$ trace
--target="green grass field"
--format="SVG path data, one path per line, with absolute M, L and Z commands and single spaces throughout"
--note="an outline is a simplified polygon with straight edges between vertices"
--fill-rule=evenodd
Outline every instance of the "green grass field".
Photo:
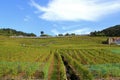
M 106 80 L 110 80 L 114 79 L 115 80 L 119 80 L 120 78 L 120 46 L 116 45 L 114 45 L 102 44 L 102 42 L 107 40 L 107 37 L 94 37 L 84 36 L 64 37 L 42 38 L 12 38 L 1 36 L 0 37 L 0 80 L 9 80 L 7 79 L 14 80 L 67 80 L 65 79 L 72 80 L 99 80 L 104 78 Z

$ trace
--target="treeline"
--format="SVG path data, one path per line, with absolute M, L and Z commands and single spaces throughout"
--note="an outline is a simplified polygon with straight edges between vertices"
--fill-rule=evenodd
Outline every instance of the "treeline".
M 110 27 L 101 31 L 96 31 L 92 32 L 89 34 L 83 35 L 86 36 L 86 35 L 89 36 L 87 35 L 94 36 L 106 36 L 110 37 L 117 36 L 115 37 L 120 36 L 120 25 L 114 25 L 116 26 Z M 21 31 L 17 31 L 13 29 L 7 28 L 4 28 L 0 29 L 0 35 L 9 36 L 22 36 L 20 35 L 25 36 L 37 36 L 33 33 L 26 33 Z M 80 36 L 77 34 L 73 33 L 69 34 L 71 33 L 67 33 L 65 34 L 61 34 L 55 35 L 60 37 L 65 36 Z M 41 31 L 41 35 L 39 36 L 43 37 L 47 37 L 45 36 L 50 37 L 52 37 L 50 35 L 46 34 L 44 34 L 44 31 Z
M 65 33 L 67 34 L 59 34 L 56 36 L 76 36 L 76 34 L 74 33 L 69 34 L 71 33 Z
M 0 35 L 7 36 L 37 36 L 33 33 L 26 33 L 21 31 L 17 31 L 13 29 L 7 28 L 3 28 L 1 29 L 0 30 Z
M 115 25 L 115 26 L 105 29 L 101 31 L 95 31 L 90 33 L 91 36 L 106 36 L 111 37 L 116 36 L 120 36 L 120 25 Z

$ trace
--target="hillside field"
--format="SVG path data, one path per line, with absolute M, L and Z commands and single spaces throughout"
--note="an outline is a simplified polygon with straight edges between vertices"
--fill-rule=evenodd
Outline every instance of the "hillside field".
M 13 38 L 2 36 L 0 36 L 0 80 L 120 80 L 120 46 L 116 45 L 112 45 L 104 44 L 102 43 L 107 40 L 107 37 L 99 37 L 81 36 L 61 37 L 41 38 Z

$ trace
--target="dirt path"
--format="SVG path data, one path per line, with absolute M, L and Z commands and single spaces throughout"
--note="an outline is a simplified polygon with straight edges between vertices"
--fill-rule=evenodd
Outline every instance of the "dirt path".
M 54 68 L 54 56 L 50 65 L 49 69 L 48 73 L 49 71 L 48 76 L 48 80 L 51 80 L 51 76 Z
M 73 69 L 72 69 L 68 63 L 64 58 L 62 55 L 62 59 L 64 63 L 66 70 L 67 79 L 70 80 L 80 80 L 79 76 L 77 76 Z

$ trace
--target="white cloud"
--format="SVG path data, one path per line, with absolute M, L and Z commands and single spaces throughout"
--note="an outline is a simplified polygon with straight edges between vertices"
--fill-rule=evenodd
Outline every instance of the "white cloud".
M 62 34 L 70 33 L 71 35 L 71 33 L 80 34 L 89 34 L 92 30 L 89 28 L 80 28 L 82 29 L 78 29 L 67 31 L 63 32 Z M 60 32 L 56 29 L 54 29 L 50 31 L 52 32 L 52 33 L 56 35 L 60 34 Z
M 57 29 L 54 29 L 50 31 L 52 32 L 52 33 L 56 35 L 60 33 L 59 32 Z
M 54 21 L 58 20 L 56 21 L 73 21 L 82 20 L 91 21 L 95 21 L 99 19 L 104 17 L 104 16 L 115 12 L 120 11 L 120 0 L 107 0 L 109 1 L 105 0 L 107 1 L 103 0 L 50 0 L 47 6 L 44 6 L 44 7 L 40 5 L 33 0 L 31 0 L 31 5 L 38 9 L 38 11 L 39 11 L 43 12 L 42 16 L 40 13 L 39 17 L 46 20 Z
M 63 34 L 69 33 L 82 34 L 89 34 L 91 30 L 92 29 L 86 28 L 81 28 L 83 29 L 79 29 L 68 31 L 64 32 Z
M 26 22 L 30 20 L 31 18 L 31 17 L 27 15 L 27 16 L 24 17 L 24 21 L 26 21 Z
M 62 26 L 62 29 L 65 30 L 73 29 L 81 26 L 81 24 L 77 24 L 73 25 L 68 25 Z

